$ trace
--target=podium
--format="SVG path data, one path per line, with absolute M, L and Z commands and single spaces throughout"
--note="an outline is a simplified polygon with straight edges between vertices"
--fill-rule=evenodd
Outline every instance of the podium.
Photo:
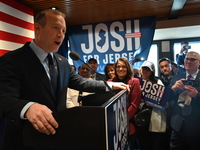
M 75 107 L 67 109 L 62 111 L 52 113 L 59 124 L 59 126 L 55 135 L 47 135 L 39 132 L 35 130 L 29 122 L 24 128 L 24 142 L 26 146 L 45 148 L 53 148 L 71 150 L 117 150 L 119 149 L 124 150 L 128 149 L 128 137 L 129 133 L 128 111 L 127 109 L 128 105 L 127 90 L 123 90 L 118 93 L 107 100 L 102 105 L 96 106 L 87 106 Z M 106 98 L 105 94 L 101 94 L 101 99 Z M 86 105 L 90 105 L 88 101 Z M 90 99 L 92 98 L 90 95 Z M 95 99 L 92 100 L 95 101 Z

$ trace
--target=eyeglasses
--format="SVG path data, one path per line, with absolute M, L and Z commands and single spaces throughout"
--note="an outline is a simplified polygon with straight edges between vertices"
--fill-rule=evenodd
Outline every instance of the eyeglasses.
M 117 69 L 123 68 L 121 69 L 127 69 L 127 67 L 125 66 L 116 66 Z
M 193 62 L 197 60 L 200 60 L 200 59 L 190 58 L 185 58 L 185 61 L 189 61 L 189 59 L 192 63 Z

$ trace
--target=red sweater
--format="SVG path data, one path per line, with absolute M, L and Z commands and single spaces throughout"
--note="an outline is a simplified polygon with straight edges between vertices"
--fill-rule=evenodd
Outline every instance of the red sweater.
M 141 102 L 141 92 L 140 83 L 139 79 L 135 78 L 128 77 L 125 84 L 126 84 L 130 85 L 130 91 L 128 95 L 128 100 L 129 104 L 128 111 L 129 121 L 139 110 L 139 105 Z M 135 134 L 136 128 L 133 123 L 129 122 L 129 133 L 131 136 L 134 132 Z M 112 79 L 109 79 L 109 81 L 118 82 L 118 79 L 116 78 Z

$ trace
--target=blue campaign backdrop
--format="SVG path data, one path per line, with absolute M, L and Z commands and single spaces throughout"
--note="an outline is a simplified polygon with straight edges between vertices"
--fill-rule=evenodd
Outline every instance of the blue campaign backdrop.
M 67 32 L 65 38 L 66 39 L 64 39 L 62 44 L 59 49 L 57 53 L 67 58 L 68 58 L 68 39 Z
M 132 63 L 134 58 L 142 58 L 146 60 L 148 56 L 149 50 L 151 46 L 155 30 L 156 18 L 153 16 L 149 17 L 137 18 L 132 19 L 120 20 L 105 22 L 80 25 L 68 26 L 68 29 L 67 29 L 70 46 L 70 50 L 76 52 L 80 55 L 80 59 L 86 62 L 91 58 L 97 59 L 99 65 L 97 71 L 103 73 L 105 65 L 109 63 L 115 63 L 119 57 L 125 57 Z M 73 61 L 74 65 L 77 67 L 83 64 L 81 61 Z

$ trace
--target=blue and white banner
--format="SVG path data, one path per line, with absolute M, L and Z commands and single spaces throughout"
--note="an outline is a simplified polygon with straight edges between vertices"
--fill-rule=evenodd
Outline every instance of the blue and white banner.
M 163 110 L 165 109 L 166 105 L 167 102 L 171 91 L 171 89 L 170 87 L 166 87 L 162 85 L 155 83 L 152 82 L 138 77 L 139 81 L 140 79 L 140 84 L 142 92 L 143 99 L 145 102 L 146 103 L 156 108 Z
M 139 18 L 122 20 L 105 22 L 99 23 L 94 23 L 82 25 L 68 26 L 68 32 L 71 51 L 75 51 L 80 55 L 80 59 L 86 62 L 91 58 L 97 59 L 99 65 L 98 72 L 104 72 L 104 66 L 109 63 L 115 63 L 119 57 L 126 57 L 132 64 L 133 58 L 142 58 L 145 60 L 147 59 L 150 47 L 152 43 L 153 38 L 155 29 L 156 19 L 155 17 L 145 17 L 143 18 Z M 80 61 L 74 61 L 74 65 L 77 67 L 83 63 Z
M 107 124 L 106 127 L 106 136 L 107 140 L 106 145 L 106 150 L 128 150 L 128 143 L 129 129 L 128 110 L 128 96 L 127 92 L 125 92 L 121 95 L 116 97 L 116 99 L 111 103 L 105 107 L 105 116 Z

